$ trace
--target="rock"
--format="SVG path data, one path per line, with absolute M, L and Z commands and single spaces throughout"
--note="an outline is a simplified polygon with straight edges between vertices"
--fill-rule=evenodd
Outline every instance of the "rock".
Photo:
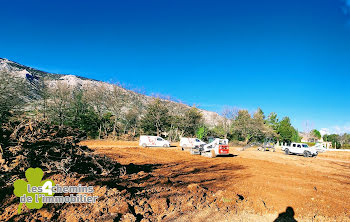
M 149 201 L 149 203 L 152 209 L 155 214 L 159 214 L 165 211 L 168 207 L 168 202 L 167 198 L 156 198 L 158 199 L 153 199 Z
M 142 206 L 136 205 L 135 204 L 134 209 L 136 214 L 143 214 L 144 212 L 144 208 Z
M 122 222 L 135 222 L 136 221 L 136 217 L 132 214 L 130 213 L 126 213 L 128 214 L 123 215 L 121 219 Z
M 187 188 L 192 192 L 196 192 L 202 188 L 197 184 L 193 184 L 195 183 L 188 185 Z

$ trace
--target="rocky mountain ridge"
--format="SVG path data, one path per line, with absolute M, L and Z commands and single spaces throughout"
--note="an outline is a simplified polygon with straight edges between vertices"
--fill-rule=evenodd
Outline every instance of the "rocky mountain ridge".
M 111 91 L 114 86 L 112 84 L 100 81 L 78 76 L 74 75 L 60 74 L 56 74 L 43 71 L 33 68 L 11 61 L 7 59 L 0 58 L 0 71 L 6 71 L 12 74 L 17 77 L 23 78 L 30 82 L 39 80 L 41 78 L 45 78 L 49 86 L 53 86 L 59 82 L 61 82 L 74 87 L 95 86 L 103 86 L 107 89 L 111 89 Z M 215 125 L 224 118 L 218 114 L 218 113 L 201 109 L 200 110 L 204 118 L 205 123 L 211 126 Z M 138 96 L 139 100 L 142 102 L 145 107 L 154 97 L 134 92 L 134 91 L 126 89 L 120 86 L 117 86 L 126 93 L 131 94 Z M 171 109 L 183 110 L 191 107 L 185 104 L 165 99 L 163 99 Z

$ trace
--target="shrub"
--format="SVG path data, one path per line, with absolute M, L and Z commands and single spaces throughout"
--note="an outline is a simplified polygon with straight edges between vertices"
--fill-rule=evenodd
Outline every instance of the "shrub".
M 311 147 L 315 145 L 317 143 L 311 142 L 304 142 L 310 147 Z
M 343 144 L 345 145 L 341 146 L 341 149 L 350 149 L 350 144 Z

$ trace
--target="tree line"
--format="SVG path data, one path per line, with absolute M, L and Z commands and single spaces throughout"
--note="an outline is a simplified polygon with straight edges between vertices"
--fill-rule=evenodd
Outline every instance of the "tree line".
M 253 142 L 263 142 L 267 138 L 272 140 L 284 143 L 296 142 L 300 142 L 301 139 L 298 132 L 292 125 L 289 117 L 285 117 L 281 119 L 279 119 L 276 113 L 272 112 L 266 117 L 263 111 L 259 108 L 252 114 L 249 113 L 248 110 L 239 110 L 235 108 L 225 107 L 222 112 L 222 115 L 226 118 L 213 128 L 211 133 L 218 137 L 222 137 L 227 138 L 231 140 L 241 141 L 246 144 Z
M 341 135 L 336 134 L 324 135 L 323 138 L 324 141 L 330 142 L 332 143 L 332 147 L 335 148 L 339 149 L 342 148 L 346 149 L 350 149 L 350 134 L 346 133 L 345 133 Z
M 232 141 L 238 141 L 244 144 L 255 142 L 262 142 L 267 138 L 284 143 L 297 142 L 301 140 L 298 130 L 293 127 L 289 117 L 279 118 L 276 113 L 270 113 L 267 117 L 260 108 L 251 114 L 248 110 L 242 110 L 232 107 L 225 107 L 220 114 L 224 118 L 217 119 L 215 126 L 209 126 L 205 123 L 201 111 L 195 107 L 189 107 L 181 109 L 175 109 L 172 103 L 160 98 L 148 98 L 149 101 L 145 102 L 145 98 L 136 93 L 131 93 L 116 84 L 105 84 L 98 82 L 94 84 L 74 87 L 60 81 L 52 82 L 42 79 L 33 85 L 20 78 L 16 78 L 5 72 L 1 72 L 0 79 L 1 84 L 0 89 L 1 96 L 0 107 L 1 122 L 10 121 L 14 118 L 23 118 L 23 116 L 45 119 L 49 124 L 65 125 L 85 131 L 90 138 L 105 139 L 121 139 L 130 140 L 138 138 L 141 134 L 162 136 L 172 141 L 177 141 L 182 137 L 197 137 L 205 141 L 209 136 L 227 138 Z M 349 144 L 349 134 L 343 135 L 325 135 L 324 139 L 335 143 L 336 148 L 338 143 L 342 145 Z M 312 132 L 315 137 L 320 137 L 317 130 Z

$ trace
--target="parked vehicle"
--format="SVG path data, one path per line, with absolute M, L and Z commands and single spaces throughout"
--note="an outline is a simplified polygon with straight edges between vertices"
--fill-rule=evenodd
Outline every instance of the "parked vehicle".
M 203 146 L 200 153 L 201 155 L 209 157 L 214 157 L 224 155 L 229 155 L 229 150 L 228 139 L 225 139 L 215 138 L 212 142 Z
M 284 153 L 287 155 L 294 154 L 298 155 L 302 155 L 305 157 L 311 157 L 319 155 L 315 148 L 311 147 L 304 143 L 293 143 L 289 146 L 282 146 L 282 150 L 286 152 Z
M 180 140 L 180 146 L 183 148 L 195 148 L 193 147 L 198 146 L 205 145 L 206 143 L 197 138 L 188 138 L 182 137 Z
M 258 147 L 258 151 L 271 151 L 275 152 L 275 141 L 271 138 L 265 138 L 264 143 L 262 144 L 263 145 Z
M 315 145 L 310 148 L 312 148 L 316 149 L 317 152 L 320 153 L 326 152 L 327 148 L 326 149 L 322 143 L 316 143 Z
M 143 147 L 170 147 L 170 142 L 160 137 L 156 136 L 151 136 L 141 135 L 140 138 L 139 145 Z

